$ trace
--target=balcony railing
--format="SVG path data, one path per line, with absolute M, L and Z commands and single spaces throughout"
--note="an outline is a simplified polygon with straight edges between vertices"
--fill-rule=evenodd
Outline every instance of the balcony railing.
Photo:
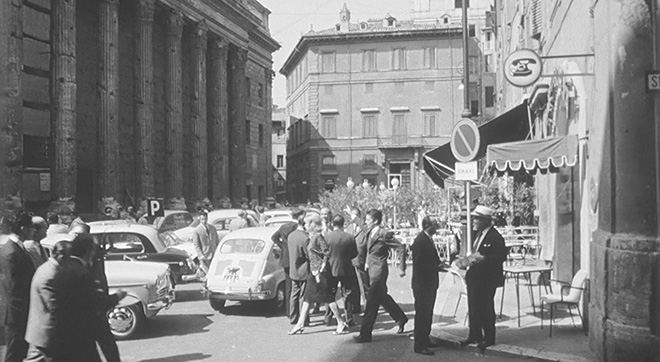
M 393 135 L 392 136 L 378 137 L 378 146 L 381 147 L 401 148 L 408 147 L 422 147 L 428 145 L 428 144 L 422 135 Z

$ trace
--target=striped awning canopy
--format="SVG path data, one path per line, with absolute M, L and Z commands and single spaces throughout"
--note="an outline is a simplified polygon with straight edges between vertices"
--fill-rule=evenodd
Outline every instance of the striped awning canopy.
M 570 135 L 541 139 L 497 144 L 489 145 L 487 151 L 487 165 L 490 171 L 500 174 L 521 172 L 537 173 L 555 172 L 561 167 L 571 167 L 576 165 L 578 161 L 578 139 L 577 135 Z

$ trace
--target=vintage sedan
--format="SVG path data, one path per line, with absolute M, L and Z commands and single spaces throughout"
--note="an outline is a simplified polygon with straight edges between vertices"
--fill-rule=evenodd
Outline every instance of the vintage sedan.
M 105 269 L 110 295 L 120 289 L 126 291 L 127 295 L 115 306 L 109 309 L 106 315 L 113 335 L 118 339 L 129 339 L 144 325 L 146 319 L 155 316 L 158 312 L 171 306 L 175 298 L 174 289 L 171 280 L 169 267 L 164 263 L 111 260 L 105 262 Z M 72 241 L 74 236 L 67 234 L 53 234 L 40 241 L 48 254 L 57 241 Z
M 278 229 L 274 227 L 257 227 L 242 229 L 231 232 L 225 237 L 217 248 L 210 266 L 204 288 L 208 296 L 211 307 L 216 310 L 223 311 L 226 300 L 241 301 L 261 301 L 270 303 L 270 307 L 275 311 L 283 310 L 285 302 L 285 273 L 279 262 L 281 251 L 271 240 L 271 236 Z
M 102 223 L 90 223 L 91 233 L 98 237 L 99 244 L 106 250 L 106 260 L 127 260 L 159 262 L 169 265 L 173 284 L 197 280 L 197 267 L 188 253 L 178 249 L 167 247 L 162 236 L 152 226 L 130 223 L 106 224 Z
M 164 210 L 164 216 L 160 217 L 156 217 L 153 222 L 153 226 L 157 229 L 158 233 L 164 233 L 164 232 L 177 230 L 185 228 L 192 224 L 194 220 L 192 214 L 187 211 L 183 210 Z

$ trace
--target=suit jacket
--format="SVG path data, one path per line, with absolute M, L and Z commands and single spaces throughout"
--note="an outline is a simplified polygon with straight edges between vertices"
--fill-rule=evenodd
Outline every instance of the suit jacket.
M 309 260 L 308 251 L 309 237 L 304 231 L 299 228 L 288 235 L 289 266 L 290 267 L 289 274 L 292 280 L 302 281 L 307 279 L 309 272 Z
M 358 252 L 358 254 L 352 261 L 352 265 L 360 270 L 364 270 L 366 259 L 365 247 L 366 239 L 366 232 L 364 229 L 365 226 L 360 218 L 356 218 L 353 222 L 348 225 L 345 230 L 348 233 L 354 238 Z
M 193 236 L 193 244 L 195 248 L 197 255 L 200 260 L 204 259 L 211 260 L 214 254 L 219 242 L 216 228 L 212 225 L 206 223 L 206 227 L 200 223 L 195 229 Z
M 389 272 L 388 267 L 388 262 L 389 250 L 392 249 L 399 255 L 399 268 L 405 271 L 406 266 L 405 261 L 405 246 L 395 238 L 392 232 L 387 231 L 381 226 L 375 232 L 373 228 L 365 236 L 364 254 L 366 255 L 366 263 L 371 284 L 381 282 L 386 283 Z
M 296 230 L 298 226 L 298 222 L 292 222 L 281 225 L 275 233 L 271 236 L 271 240 L 282 250 L 282 254 L 280 260 L 280 265 L 284 268 L 289 268 L 289 263 L 288 241 L 288 237 L 292 232 Z
M 476 286 L 494 288 L 503 285 L 504 281 L 503 270 L 503 263 L 506 259 L 507 251 L 503 237 L 493 226 L 486 233 L 481 244 L 477 250 L 485 258 L 481 262 L 471 265 L 468 269 L 466 275 L 466 282 Z
M 34 265 L 35 269 L 45 262 L 48 258 L 44 251 L 42 246 L 38 243 L 32 240 L 27 240 L 23 243 Z
M 441 269 L 440 262 L 434 242 L 423 230 L 415 238 L 411 246 L 413 264 L 412 285 L 412 289 L 423 288 L 428 288 L 437 289 L 439 284 L 439 277 L 438 273 Z
M 35 267 L 27 252 L 13 241 L 9 240 L 0 247 L 0 302 L 0 323 L 4 325 L 20 329 L 25 328 L 28 317 L 30 294 L 30 284 L 35 271 Z
M 349 276 L 355 273 L 352 261 L 358 254 L 357 246 L 353 237 L 348 233 L 342 230 L 338 229 L 328 233 L 326 239 L 329 249 L 329 265 L 332 276 L 336 277 Z

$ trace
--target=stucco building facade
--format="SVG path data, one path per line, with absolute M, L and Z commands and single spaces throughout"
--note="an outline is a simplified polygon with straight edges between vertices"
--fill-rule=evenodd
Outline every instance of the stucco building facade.
M 0 194 L 19 195 L 36 208 L 61 199 L 73 199 L 80 212 L 96 212 L 98 200 L 112 198 L 125 205 L 136 204 L 140 198 L 157 197 L 168 200 L 168 207 L 190 207 L 205 198 L 216 205 L 222 197 L 237 202 L 243 199 L 263 201 L 271 192 L 270 159 L 272 54 L 280 45 L 269 35 L 268 24 L 269 11 L 254 0 L 229 1 L 117 0 L 70 1 L 27 0 L 23 1 L 3 1 L 0 10 L 0 78 L 5 91 L 0 95 L 2 134 Z

